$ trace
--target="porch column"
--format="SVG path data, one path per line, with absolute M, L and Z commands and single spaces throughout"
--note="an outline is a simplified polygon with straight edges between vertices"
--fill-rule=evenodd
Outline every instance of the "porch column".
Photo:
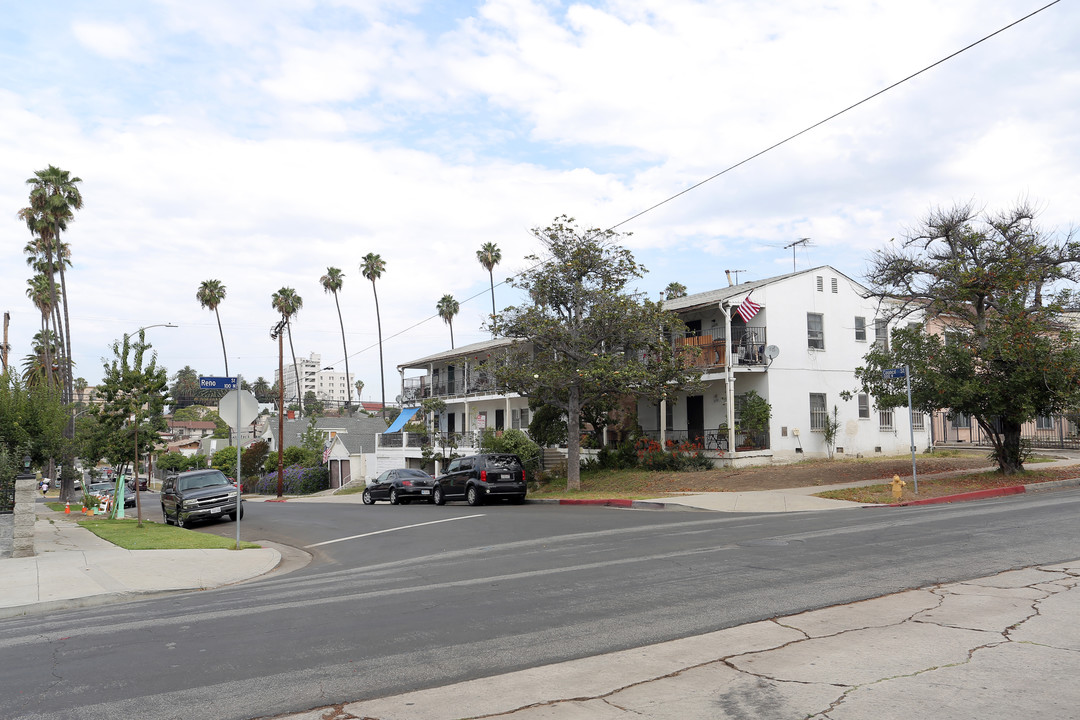
M 734 390 L 732 341 L 730 307 L 722 301 L 720 308 L 724 315 L 725 321 L 725 376 L 728 434 L 728 450 L 734 459 L 736 454 L 734 408 Z

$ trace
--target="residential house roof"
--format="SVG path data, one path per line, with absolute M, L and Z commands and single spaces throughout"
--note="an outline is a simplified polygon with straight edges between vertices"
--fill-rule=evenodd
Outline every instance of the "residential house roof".
M 428 364 L 465 356 L 474 355 L 496 349 L 507 347 L 518 341 L 508 338 L 498 338 L 476 343 L 437 353 L 397 365 L 399 370 L 408 369 L 427 369 Z
M 375 435 L 384 431 L 387 427 L 382 418 L 362 417 L 318 417 L 316 421 L 316 428 L 321 431 L 333 434 L 338 437 L 349 452 L 354 454 L 375 452 Z M 307 429 L 309 422 L 308 418 L 284 420 L 284 448 L 300 445 L 300 438 Z M 269 426 L 270 435 L 276 439 L 278 427 L 277 422 L 271 422 Z
M 869 290 L 862 284 L 830 266 L 825 265 L 802 271 L 798 271 L 768 278 L 736 284 L 718 289 L 663 301 L 663 309 L 679 312 L 708 307 L 715 307 L 724 301 L 736 298 L 741 298 L 756 289 L 802 275 L 817 273 L 827 270 L 843 277 L 860 289 L 861 293 L 868 294 Z

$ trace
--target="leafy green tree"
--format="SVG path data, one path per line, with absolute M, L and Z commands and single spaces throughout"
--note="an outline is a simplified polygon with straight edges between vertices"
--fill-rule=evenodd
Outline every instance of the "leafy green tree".
M 493 268 L 500 263 L 502 258 L 501 251 L 496 244 L 487 241 L 476 254 L 478 261 L 489 273 L 489 281 L 491 290 L 492 308 L 492 332 L 493 338 L 497 333 L 496 310 L 494 291 L 493 274 Z
M 226 296 L 226 287 L 219 280 L 210 279 L 202 282 L 196 293 L 196 297 L 201 307 L 212 310 L 215 314 L 222 346 L 226 377 L 230 377 L 228 367 L 226 347 L 218 307 Z
M 0 447 L 4 447 L 17 462 L 26 454 L 30 455 L 33 465 L 40 467 L 50 459 L 60 455 L 63 442 L 63 431 L 67 421 L 66 411 L 61 400 L 61 389 L 46 384 L 32 385 L 24 384 L 17 374 L 11 371 L 0 374 Z
M 343 286 L 344 273 L 341 269 L 334 267 L 328 267 L 326 274 L 319 278 L 325 292 L 332 293 L 339 318 L 339 324 L 341 332 L 346 371 L 346 385 L 347 387 L 350 376 L 346 339 L 338 295 Z M 349 388 L 349 396 L 346 400 L 345 409 L 349 410 L 351 406 L 351 388 Z
M 314 391 L 309 390 L 305 392 L 304 399 L 304 406 L 307 410 L 307 412 L 312 418 L 324 414 L 325 406 L 322 400 L 318 399 Z
M 211 456 L 210 462 L 212 467 L 221 471 L 227 476 L 236 479 L 236 451 L 235 447 L 224 447 L 214 452 Z
M 151 452 L 160 432 L 166 429 L 163 411 L 168 395 L 168 374 L 166 368 L 157 366 L 157 355 L 145 338 L 145 331 L 140 329 L 134 342 L 132 336 L 125 335 L 122 341 L 114 342 L 112 348 L 114 357 L 111 361 L 103 359 L 103 378 L 98 387 L 98 393 L 104 404 L 96 410 L 98 418 L 111 432 L 116 441 L 107 447 L 109 461 L 116 466 L 131 460 L 138 467 L 139 458 Z M 141 526 L 141 500 L 138 500 L 137 514 Z
M 199 373 L 190 366 L 186 366 L 173 375 L 173 382 L 170 388 L 170 395 L 176 407 L 186 407 L 192 405 L 200 393 Z
M 316 423 L 316 418 L 311 417 L 307 427 L 300 437 L 300 446 L 306 450 L 317 455 L 321 465 L 321 457 L 325 447 L 326 442 L 329 437 L 327 433 L 318 429 Z
M 363 257 L 360 269 L 363 276 L 371 282 L 374 296 L 376 313 L 379 351 L 380 378 L 382 409 L 382 413 L 385 420 L 387 410 L 386 406 L 385 385 L 381 322 L 378 299 L 375 281 L 380 278 L 385 269 L 385 264 L 380 255 L 370 252 Z
M 540 447 L 548 447 L 561 445 L 567 441 L 567 423 L 561 408 L 530 400 L 530 408 L 532 412 L 529 427 L 529 437 L 533 438 Z
M 445 294 L 438 302 L 436 307 L 439 317 L 449 326 L 451 343 L 452 350 L 454 347 L 453 328 L 452 324 L 454 316 L 460 311 L 460 303 L 449 294 Z
M 272 295 L 272 306 L 274 310 L 280 313 L 287 329 L 297 388 L 297 401 L 303 401 L 300 396 L 302 389 L 291 333 L 291 320 L 302 310 L 303 303 L 302 299 L 293 288 L 283 287 Z M 280 378 L 280 382 L 285 383 L 284 378 Z
M 581 230 L 572 219 L 562 215 L 546 228 L 531 231 L 544 248 L 544 257 L 527 257 L 529 268 L 514 278 L 511 285 L 524 291 L 530 303 L 506 308 L 497 320 L 504 336 L 518 340 L 511 348 L 509 360 L 496 369 L 497 382 L 527 397 L 560 408 L 568 420 L 568 489 L 580 489 L 580 425 L 583 406 L 600 404 L 628 393 L 649 398 L 696 383 L 701 373 L 690 367 L 688 359 L 676 354 L 666 334 L 682 324 L 656 303 L 626 289 L 631 281 L 644 273 L 616 232 L 597 229 Z
M 536 472 L 539 468 L 541 452 L 540 446 L 521 430 L 515 429 L 505 430 L 500 436 L 492 429 L 485 429 L 481 435 L 481 448 L 482 452 L 507 453 L 516 454 L 522 461 L 524 468 L 531 474 Z
M 67 230 L 67 224 L 74 219 L 74 211 L 81 209 L 83 201 L 78 185 L 82 180 L 57 167 L 50 165 L 45 169 L 37 171 L 26 183 L 31 186 L 29 198 L 30 205 L 18 213 L 37 240 L 38 251 L 44 256 L 50 283 L 53 288 L 52 306 L 59 308 L 53 277 L 54 268 L 60 272 L 60 296 L 62 300 L 63 318 L 62 327 L 58 326 L 57 330 L 65 348 L 65 356 L 62 368 L 66 400 L 70 402 L 73 392 L 73 378 L 71 362 L 71 340 L 65 269 L 65 261 L 69 252 L 60 241 L 61 233 Z M 69 427 L 73 431 L 74 424 L 72 416 Z
M 271 394 L 271 387 L 265 378 L 259 375 L 251 387 L 251 391 L 260 403 L 267 402 L 274 399 Z
M 253 443 L 242 452 L 241 461 L 242 477 L 247 478 L 257 475 L 261 467 L 269 457 L 269 442 L 262 440 Z
M 874 295 L 887 301 L 882 306 L 887 320 L 925 316 L 929 333 L 916 326 L 893 331 L 888 347 L 874 347 L 857 373 L 863 391 L 874 395 L 878 408 L 907 406 L 904 380 L 884 380 L 882 370 L 907 365 L 910 369 L 913 407 L 924 413 L 944 408 L 971 416 L 991 440 L 999 470 L 1006 475 L 1023 471 L 1021 427 L 1039 415 L 1054 415 L 1075 407 L 1080 399 L 1080 343 L 1063 313 L 1072 300 L 1068 285 L 1080 276 L 1080 245 L 1072 233 L 1057 237 L 1038 227 L 1032 207 L 1022 202 L 1001 213 L 978 212 L 970 202 L 932 211 L 901 241 L 874 255 L 868 275 Z

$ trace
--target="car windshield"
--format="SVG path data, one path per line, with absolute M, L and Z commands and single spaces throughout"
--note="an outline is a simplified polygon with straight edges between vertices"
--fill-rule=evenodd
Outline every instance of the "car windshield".
M 220 472 L 213 472 L 184 478 L 180 478 L 177 484 L 179 490 L 190 490 L 208 487 L 222 486 L 231 484 L 227 478 Z

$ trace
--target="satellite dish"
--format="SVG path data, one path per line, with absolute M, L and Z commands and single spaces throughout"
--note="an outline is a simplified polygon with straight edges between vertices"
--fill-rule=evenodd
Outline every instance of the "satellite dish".
M 771 360 L 778 356 L 780 352 L 779 346 L 773 345 L 768 345 L 764 350 L 765 357 Z

